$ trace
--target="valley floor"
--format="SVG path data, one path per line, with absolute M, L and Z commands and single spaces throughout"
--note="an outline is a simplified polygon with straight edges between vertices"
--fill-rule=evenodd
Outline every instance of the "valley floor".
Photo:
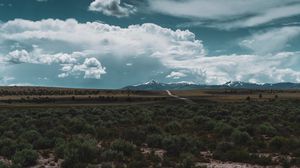
M 178 167 L 182 168 L 195 167 L 258 167 L 300 167 L 300 104 L 298 91 L 268 91 L 224 90 L 162 91 L 155 92 L 133 91 L 94 91 L 43 89 L 26 90 L 18 88 L 12 91 L 2 90 L 0 100 L 0 167 L 54 167 L 78 168 L 91 167 L 128 167 L 132 168 L 153 167 Z

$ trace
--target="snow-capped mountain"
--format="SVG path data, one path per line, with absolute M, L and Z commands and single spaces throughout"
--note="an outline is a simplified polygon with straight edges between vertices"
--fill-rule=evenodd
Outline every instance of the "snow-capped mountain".
M 247 88 L 253 89 L 257 89 L 263 86 L 260 84 L 252 83 L 237 81 L 228 81 L 230 82 L 225 82 L 227 83 L 223 84 L 224 87 L 235 88 L 242 88 L 249 89 Z
M 193 89 L 197 89 L 198 85 L 192 82 L 186 82 L 186 81 L 174 83 L 161 83 L 157 81 L 153 80 L 152 81 L 146 82 L 141 84 L 124 87 L 123 89 L 138 90 L 176 90 Z
M 209 85 L 197 84 L 192 82 L 182 81 L 184 82 L 168 83 L 161 83 L 157 81 L 153 80 L 142 84 L 127 86 L 121 89 L 140 90 L 181 90 L 202 89 L 300 89 L 300 84 L 298 83 L 281 83 L 267 84 L 269 83 L 264 84 L 260 84 L 252 83 L 237 81 L 231 81 L 221 85 Z

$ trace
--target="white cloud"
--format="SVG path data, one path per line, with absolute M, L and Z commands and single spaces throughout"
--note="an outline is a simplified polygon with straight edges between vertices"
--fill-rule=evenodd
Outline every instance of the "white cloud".
M 300 82 L 300 75 L 298 67 L 300 63 L 300 55 L 298 52 L 290 53 L 285 52 L 263 55 L 259 54 L 247 55 L 235 55 L 207 56 L 202 41 L 196 39 L 194 34 L 189 31 L 167 29 L 154 24 L 133 25 L 125 28 L 105 24 L 97 22 L 78 23 L 75 19 L 70 19 L 65 21 L 49 19 L 38 21 L 31 21 L 19 19 L 0 24 L 0 44 L 3 49 L 0 53 L 1 61 L 26 63 L 43 64 L 57 64 L 61 65 L 59 77 L 62 78 L 70 76 L 79 76 L 83 74 L 83 78 L 92 78 L 99 79 L 105 74 L 107 75 L 117 67 L 107 68 L 113 61 L 120 62 L 120 67 L 124 67 L 124 63 L 126 63 L 134 61 L 136 71 L 129 73 L 142 72 L 149 67 L 148 65 L 154 62 L 159 65 L 154 66 L 153 71 L 160 69 L 172 72 L 169 77 L 183 76 L 180 72 L 189 76 L 192 74 L 195 78 L 195 82 L 200 82 L 212 84 L 221 83 L 238 80 L 246 81 L 269 82 L 279 82 L 283 81 Z M 17 49 L 11 49 L 12 42 L 19 44 Z M 148 60 L 143 62 L 138 62 L 139 58 Z M 114 73 L 120 73 L 116 69 Z
M 21 50 L 15 50 L 8 53 L 4 59 L 7 62 L 15 64 L 27 63 L 36 64 L 51 64 L 55 63 L 62 64 L 67 64 L 76 63 L 78 58 L 85 54 L 78 52 L 70 53 L 72 54 L 62 53 L 50 54 L 44 53 L 44 51 L 36 46 L 34 46 L 34 49 L 30 52 L 27 51 L 23 49 Z
M 29 54 L 26 50 L 16 50 L 14 51 L 13 51 L 9 53 L 8 53 L 7 57 L 7 61 L 13 63 L 17 64 L 24 63 L 32 62 L 31 58 Z
M 272 53 L 280 51 L 286 47 L 289 41 L 290 40 L 300 35 L 300 27 L 294 27 L 296 26 L 292 27 L 286 27 L 268 30 L 268 31 L 257 33 L 251 36 L 251 37 L 244 40 L 239 44 L 242 46 L 248 48 L 254 51 L 255 53 L 260 54 L 265 54 Z
M 6 85 L 12 81 L 16 80 L 14 79 L 16 78 L 7 76 L 2 77 L 0 75 L 0 85 L 3 85 L 1 86 Z
M 300 5 L 298 0 L 284 0 L 286 1 L 278 0 L 267 1 L 255 0 L 248 1 L 240 0 L 231 1 L 215 0 L 188 0 L 184 1 L 172 0 L 148 0 L 151 9 L 157 12 L 178 17 L 182 17 L 191 19 L 194 22 L 180 26 L 192 26 L 203 25 L 227 29 L 243 27 L 251 27 L 263 24 L 268 23 L 274 20 L 293 16 L 300 15 Z M 209 19 L 209 23 L 205 22 Z
M 95 58 L 86 58 L 83 64 L 79 65 L 73 65 L 67 64 L 63 66 L 62 71 L 64 71 L 64 73 L 59 74 L 59 76 L 57 77 L 63 78 L 67 77 L 70 75 L 75 75 L 79 73 L 84 72 L 84 78 L 89 79 L 87 78 L 94 79 L 100 79 L 101 77 L 101 75 L 106 74 L 106 68 L 104 67 L 102 67 L 101 63 Z
M 117 27 L 97 22 L 78 23 L 75 19 L 70 19 L 65 21 L 49 19 L 38 21 L 33 21 L 18 19 L 0 25 L 0 44 L 6 46 L 7 41 L 13 41 L 19 45 L 24 44 L 33 46 L 31 51 L 19 50 L 9 52 L 6 59 L 12 62 L 25 62 L 30 63 L 53 64 L 51 63 L 68 64 L 78 62 L 80 58 L 91 57 L 95 57 L 98 59 L 111 55 L 118 58 L 123 59 L 135 57 L 141 57 L 148 56 L 159 60 L 163 64 L 167 64 L 168 61 L 175 60 L 187 60 L 204 56 L 205 51 L 201 41 L 195 39 L 195 35 L 189 31 L 176 30 L 166 29 L 154 24 L 133 25 L 126 28 Z M 10 44 L 7 48 L 10 50 Z
M 12 83 L 8 84 L 8 86 L 36 86 L 34 84 L 28 83 Z
M 83 64 L 79 64 L 80 59 L 84 56 L 84 54 L 77 52 L 76 52 L 69 54 L 64 53 L 50 54 L 44 54 L 42 50 L 35 46 L 35 49 L 31 52 L 30 53 L 25 50 L 16 50 L 9 53 L 6 57 L 5 61 L 14 64 L 28 63 L 35 64 L 48 64 L 50 65 L 56 63 L 61 65 L 63 73 L 59 74 L 58 77 L 63 78 L 68 77 L 71 73 L 71 75 L 75 74 L 80 75 L 82 71 L 83 73 L 84 71 L 84 78 L 89 78 L 100 79 L 102 74 L 106 74 L 105 69 L 105 67 L 102 67 L 101 63 L 95 58 L 86 58 Z
M 183 77 L 184 77 L 188 76 L 184 73 L 182 72 L 178 72 L 175 71 L 171 72 L 168 76 L 167 74 L 166 78 L 179 79 Z
M 90 4 L 89 9 L 90 11 L 94 11 L 103 13 L 104 14 L 109 16 L 122 17 L 126 17 L 136 12 L 137 9 L 133 6 L 125 3 L 123 4 L 121 4 L 121 0 L 95 0 Z
M 241 20 L 224 25 L 227 29 L 238 27 L 252 27 L 258 25 L 265 24 L 277 19 L 281 19 L 298 15 L 300 15 L 300 4 L 296 5 L 293 5 L 280 7 L 269 9 L 255 16 L 249 18 L 245 20 Z M 219 25 L 222 26 L 222 25 L 223 24 Z
M 273 55 L 262 56 L 260 55 L 235 55 L 213 56 L 205 57 L 192 60 L 170 62 L 171 66 L 175 67 L 178 69 L 183 69 L 187 70 L 193 74 L 200 79 L 197 80 L 204 83 L 213 84 L 220 84 L 224 83 L 228 81 L 244 81 L 248 82 L 252 81 L 256 81 L 260 83 L 271 82 L 275 83 L 278 82 L 290 81 L 291 82 L 300 82 L 300 74 L 299 70 L 295 69 L 300 62 L 300 52 L 284 52 Z

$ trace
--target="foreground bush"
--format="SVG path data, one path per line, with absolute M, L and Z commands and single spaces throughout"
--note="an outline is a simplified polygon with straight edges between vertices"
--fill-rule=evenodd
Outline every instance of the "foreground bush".
M 231 134 L 233 135 L 231 135 L 233 142 L 237 145 L 246 145 L 250 142 L 251 138 L 247 132 L 243 132 L 236 130 Z
M 64 158 L 63 167 L 68 168 L 80 167 L 84 166 L 83 167 L 89 163 L 91 163 L 96 159 L 97 155 L 96 141 L 92 140 L 76 140 L 69 142 L 66 146 L 64 150 Z
M 131 143 L 127 141 L 123 140 L 119 140 L 121 139 L 117 140 L 116 140 L 112 142 L 111 147 L 112 150 L 120 152 L 123 152 L 125 156 L 131 156 L 133 153 L 135 149 L 135 146 Z
M 16 165 L 23 167 L 31 166 L 35 165 L 38 158 L 38 153 L 36 151 L 28 149 L 25 149 L 21 151 L 17 151 L 13 158 L 13 163 Z

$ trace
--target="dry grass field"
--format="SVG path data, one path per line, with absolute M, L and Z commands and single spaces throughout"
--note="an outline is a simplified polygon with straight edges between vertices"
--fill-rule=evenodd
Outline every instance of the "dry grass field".
M 183 97 L 196 100 L 205 100 L 221 102 L 233 102 L 254 101 L 263 101 L 284 100 L 300 100 L 300 90 L 189 90 L 185 91 L 171 91 L 175 94 L 181 97 Z
M 0 106 L 30 104 L 67 105 L 71 104 L 76 105 L 92 105 L 114 103 L 118 104 L 123 103 L 123 104 L 130 103 L 148 103 L 152 102 L 155 103 L 159 101 L 176 100 L 165 91 L 144 91 L 122 90 L 104 90 L 92 89 L 58 88 L 36 87 L 0 87 Z M 236 90 L 214 90 L 204 89 L 202 90 L 183 90 L 169 91 L 174 95 L 178 96 L 178 98 L 185 98 L 197 102 L 207 101 L 220 102 L 228 102 L 263 101 L 286 100 L 300 100 L 300 90 Z

